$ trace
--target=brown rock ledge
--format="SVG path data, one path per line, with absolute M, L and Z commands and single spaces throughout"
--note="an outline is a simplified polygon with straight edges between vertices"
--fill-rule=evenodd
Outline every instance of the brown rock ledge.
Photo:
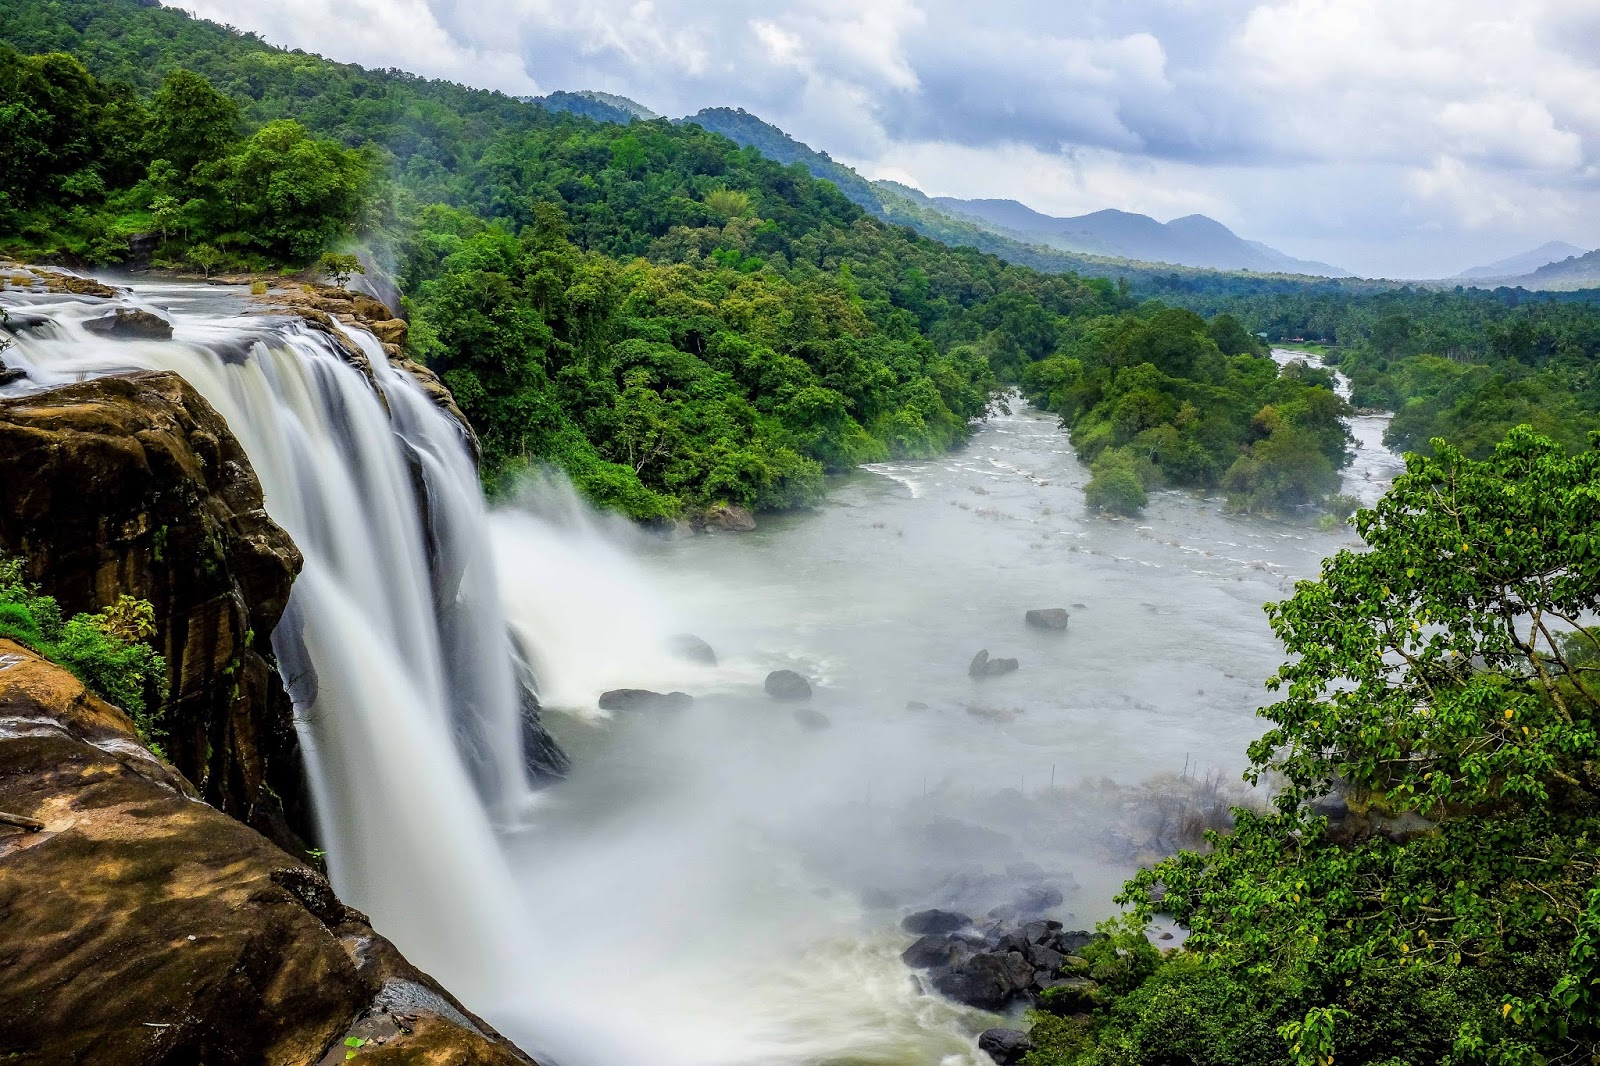
M 0 400 L 0 549 L 24 558 L 29 576 L 71 612 L 99 610 L 126 594 L 153 602 L 157 632 L 153 642 L 169 663 L 170 696 L 165 715 L 168 754 L 208 802 L 293 849 L 311 830 L 310 810 L 292 708 L 274 665 L 270 640 L 302 562 L 299 550 L 263 509 L 261 488 L 245 454 L 218 412 L 176 374 L 149 372 L 84 381 L 25 397 Z
M 190 783 L 139 745 L 125 715 L 85 690 L 70 674 L 11 641 L 0 641 L 0 810 L 40 819 L 46 828 L 36 833 L 0 828 L 0 1061 L 38 1066 L 72 1063 L 82 1066 L 298 1066 L 345 1061 L 347 1038 L 363 1039 L 354 1061 L 428 1066 L 532 1066 L 532 1061 L 408 962 L 355 911 L 341 904 L 321 875 L 198 799 Z

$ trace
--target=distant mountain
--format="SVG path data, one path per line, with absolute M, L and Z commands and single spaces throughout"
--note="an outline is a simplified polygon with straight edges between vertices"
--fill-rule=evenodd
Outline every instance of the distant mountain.
M 542 105 L 548 109 L 581 115 L 598 121 L 624 125 L 635 120 L 649 121 L 661 117 L 633 100 L 624 97 L 591 90 L 573 92 L 558 91 L 543 97 L 519 97 L 525 102 Z
M 1506 283 L 1530 289 L 1561 290 L 1600 287 L 1600 249 L 1556 262 L 1548 263 L 1531 272 L 1509 279 Z
M 1197 213 L 1164 224 L 1146 215 L 1111 209 L 1065 218 L 1046 215 L 1013 200 L 938 198 L 933 202 L 953 214 L 967 217 L 1024 240 L 1069 250 L 1151 262 L 1162 262 L 1213 269 L 1347 276 L 1348 272 L 1324 263 L 1297 259 L 1257 241 L 1244 240 L 1218 221 Z
M 1467 269 L 1454 277 L 1463 279 L 1476 278 L 1510 278 L 1532 273 L 1549 264 L 1554 264 L 1571 257 L 1584 255 L 1586 250 L 1563 241 L 1550 241 L 1532 250 L 1488 264 Z

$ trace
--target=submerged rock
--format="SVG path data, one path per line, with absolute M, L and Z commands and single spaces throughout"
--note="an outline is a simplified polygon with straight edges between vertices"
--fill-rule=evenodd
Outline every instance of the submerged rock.
M 118 307 L 101 316 L 85 321 L 82 327 L 93 333 L 123 339 L 139 339 L 170 340 L 173 334 L 173 328 L 170 321 L 160 315 L 138 308 Z
M 1000 676 L 1015 671 L 1019 668 L 1019 661 L 1014 658 L 991 658 L 988 650 L 984 649 L 979 651 L 971 661 L 968 671 L 970 677 L 977 679 Z
M 831 728 L 832 722 L 825 714 L 808 707 L 803 707 L 793 711 L 793 717 L 803 727 L 812 731 L 818 731 Z
M 693 697 L 681 691 L 662 693 L 649 690 L 626 688 L 607 691 L 600 696 L 598 703 L 600 709 L 609 711 L 636 712 L 676 711 L 685 709 L 693 703 Z
M 812 695 L 812 686 L 805 677 L 792 670 L 783 669 L 769 673 L 764 682 L 764 688 L 768 695 L 776 699 L 785 700 L 803 700 L 810 699 Z
M 980 1050 L 991 1057 L 1000 1066 L 1015 1066 L 1034 1046 L 1027 1033 L 1020 1030 L 996 1027 L 986 1030 L 978 1037 L 978 1045 Z
M 385 1061 L 474 1063 L 478 1066 L 532 1066 L 532 1061 L 402 956 L 360 913 L 342 904 L 322 875 L 198 798 L 192 784 L 141 746 L 128 719 L 64 671 L 16 644 L 0 640 L 0 716 L 15 726 L 0 737 L 0 809 L 44 822 L 37 833 L 0 829 L 0 957 L 7 961 L 0 985 L 0 1057 L 83 1066 L 158 1066 L 187 1062 L 304 1066 L 322 1061 L 331 1047 L 341 1058 L 345 1041 L 383 1034 Z
M 685 660 L 715 667 L 719 664 L 715 651 L 707 642 L 694 634 L 682 633 L 669 638 L 668 645 L 675 655 Z
M 1029 627 L 1045 630 L 1064 630 L 1068 627 L 1070 616 L 1067 610 L 1060 608 L 1028 610 L 1025 614 L 1025 622 Z

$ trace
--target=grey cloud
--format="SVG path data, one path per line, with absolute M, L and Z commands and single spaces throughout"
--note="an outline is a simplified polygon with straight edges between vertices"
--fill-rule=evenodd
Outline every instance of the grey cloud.
M 935 193 L 975 194 L 956 180 L 983 181 L 986 195 L 1031 195 L 1045 211 L 1197 203 L 1253 237 L 1280 241 L 1313 258 L 1339 258 L 1307 241 L 1367 242 L 1374 260 L 1400 236 L 1462 231 L 1473 248 L 1491 237 L 1512 244 L 1561 236 L 1584 244 L 1600 242 L 1590 218 L 1600 218 L 1600 17 L 1592 0 L 1407 0 L 1078 0 L 771 0 L 758 6 L 741 0 L 351 0 L 330 9 L 322 0 L 181 0 L 202 14 L 260 31 L 279 43 L 519 92 L 591 88 L 632 96 L 658 112 L 680 116 L 707 106 L 741 106 L 866 171 L 911 178 Z

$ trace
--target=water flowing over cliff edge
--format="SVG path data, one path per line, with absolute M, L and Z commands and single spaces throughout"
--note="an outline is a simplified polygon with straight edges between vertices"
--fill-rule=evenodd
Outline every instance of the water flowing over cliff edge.
M 6 294 L 14 343 L 4 360 L 26 376 L 7 385 L 6 394 L 23 395 L 84 378 L 141 370 L 176 371 L 224 416 L 261 481 L 267 510 L 301 549 L 305 561 L 272 644 L 294 705 L 314 796 L 319 833 L 337 890 L 395 937 L 414 962 L 448 982 L 463 998 L 491 1014 L 528 942 L 494 827 L 521 819 L 532 800 L 522 737 L 527 729 L 487 536 L 487 525 L 464 430 L 364 330 L 313 324 L 296 315 L 254 315 L 242 294 L 179 286 L 115 299 L 15 291 Z

